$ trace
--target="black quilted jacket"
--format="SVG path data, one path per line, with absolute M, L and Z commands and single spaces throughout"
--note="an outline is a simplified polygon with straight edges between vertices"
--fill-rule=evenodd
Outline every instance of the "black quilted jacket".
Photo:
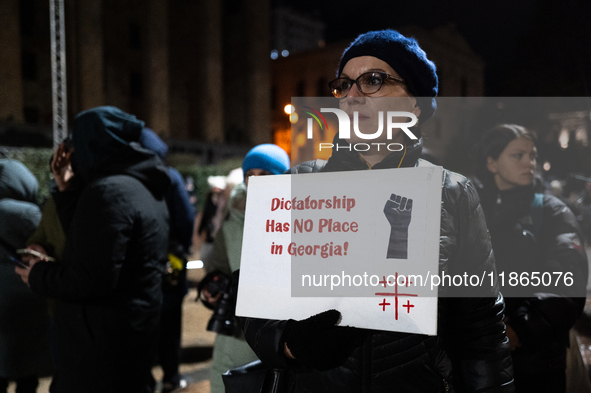
M 289 368 L 292 373 L 290 392 L 418 392 L 513 392 L 511 357 L 505 334 L 503 320 L 504 301 L 496 286 L 483 288 L 480 297 L 462 297 L 440 288 L 438 336 L 431 337 L 423 335 L 378 331 L 373 331 L 361 346 L 355 349 L 347 360 L 339 367 L 323 372 L 303 367 L 283 355 L 283 333 L 287 322 L 249 318 L 242 321 L 246 339 L 263 362 L 269 365 Z M 444 170 L 442 198 L 440 252 L 440 270 L 450 274 L 480 274 L 495 271 L 494 260 L 483 214 L 476 191 L 469 181 L 461 175 Z M 369 169 L 356 153 L 342 150 L 334 152 L 325 167 L 321 161 L 308 162 L 292 169 L 292 173 L 360 170 Z M 422 147 L 422 141 L 407 149 L 403 159 L 401 153 L 393 153 L 371 169 L 414 166 L 428 166 L 432 164 L 418 158 Z
M 581 314 L 585 303 L 588 266 L 581 235 L 575 216 L 561 200 L 551 195 L 543 195 L 543 200 L 537 215 L 531 206 L 534 195 L 533 187 L 519 187 L 502 192 L 493 186 L 486 187 L 477 182 L 478 189 L 490 231 L 499 273 L 505 271 L 506 302 L 508 322 L 515 331 L 523 345 L 512 352 L 516 378 L 520 373 L 541 374 L 554 370 L 566 370 L 566 349 L 569 344 L 569 331 Z M 550 285 L 530 285 L 518 288 L 508 285 L 509 273 L 530 274 L 534 272 L 551 275 Z M 557 272 L 572 275 L 572 285 L 565 285 L 565 280 L 557 280 Z

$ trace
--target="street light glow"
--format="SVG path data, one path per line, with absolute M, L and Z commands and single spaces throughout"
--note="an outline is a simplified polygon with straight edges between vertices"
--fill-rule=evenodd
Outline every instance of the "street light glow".
M 561 147 L 563 149 L 567 149 L 569 144 L 570 134 L 569 136 L 569 131 L 566 129 L 562 129 L 558 139 Z
M 284 108 L 285 113 L 289 115 L 290 114 L 291 114 L 295 111 L 295 107 L 293 105 L 289 104 L 287 104 Z

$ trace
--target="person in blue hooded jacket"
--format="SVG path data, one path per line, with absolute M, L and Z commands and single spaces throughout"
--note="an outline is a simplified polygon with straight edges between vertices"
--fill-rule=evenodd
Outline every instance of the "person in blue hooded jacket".
M 163 371 L 162 393 L 167 393 L 179 388 L 186 386 L 186 382 L 179 373 L 182 327 L 182 306 L 183 300 L 188 291 L 188 282 L 186 276 L 186 268 L 184 264 L 175 269 L 171 266 L 166 266 L 170 273 L 166 275 L 163 285 L 163 305 L 161 317 L 158 350 L 158 358 Z M 176 256 L 178 261 L 186 261 L 185 256 L 190 253 L 195 215 L 195 210 L 190 201 L 188 192 L 181 174 L 174 167 L 168 167 L 169 175 L 171 179 L 171 186 L 165 197 L 170 216 L 170 229 L 169 252 Z M 140 137 L 140 145 L 154 152 L 164 161 L 169 148 L 152 129 L 144 128 Z
M 72 138 L 75 153 L 58 150 L 56 167 L 71 162 L 75 175 L 81 182 L 73 204 L 67 187 L 53 196 L 67 237 L 65 253 L 60 264 L 32 260 L 29 269 L 17 268 L 17 272 L 34 292 L 56 299 L 57 356 L 59 367 L 52 382 L 52 392 L 153 392 L 154 386 L 151 369 L 155 357 L 158 325 L 162 303 L 162 271 L 167 260 L 168 228 L 168 212 L 164 198 L 170 185 L 168 170 L 154 153 L 144 148 L 138 143 L 144 123 L 115 107 L 103 106 L 81 112 L 74 120 Z

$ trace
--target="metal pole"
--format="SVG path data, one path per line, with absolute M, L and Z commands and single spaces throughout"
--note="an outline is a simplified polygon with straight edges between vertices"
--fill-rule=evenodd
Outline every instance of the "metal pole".
M 55 148 L 59 145 L 68 134 L 67 119 L 67 98 L 65 40 L 65 29 L 64 6 L 63 0 L 49 0 L 50 6 L 50 24 L 51 46 L 52 86 L 53 118 L 53 143 Z

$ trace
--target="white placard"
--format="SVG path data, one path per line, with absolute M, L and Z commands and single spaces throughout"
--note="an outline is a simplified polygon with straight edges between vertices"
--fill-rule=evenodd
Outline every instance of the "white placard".
M 438 275 L 442 174 L 442 167 L 423 167 L 394 169 L 251 177 L 249 181 L 236 315 L 270 319 L 304 319 L 329 309 L 338 309 L 343 317 L 341 324 L 355 327 L 435 335 L 437 331 L 437 286 L 431 287 L 431 276 Z

